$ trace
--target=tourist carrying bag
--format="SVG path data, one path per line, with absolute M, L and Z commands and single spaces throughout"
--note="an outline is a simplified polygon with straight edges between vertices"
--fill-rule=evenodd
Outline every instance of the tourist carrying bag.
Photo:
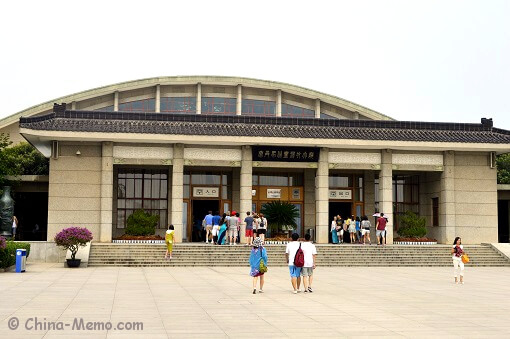
M 299 267 L 303 267 L 304 265 L 304 253 L 302 249 L 301 248 L 301 241 L 298 249 L 296 252 L 294 259 L 294 266 Z
M 260 255 L 261 255 L 259 267 L 259 272 L 262 273 L 266 273 L 268 271 L 267 267 L 264 263 L 264 261 L 262 257 L 262 250 L 261 248 Z
M 468 255 L 467 254 L 463 254 L 461 257 L 461 259 L 464 264 L 469 263 L 470 259 Z

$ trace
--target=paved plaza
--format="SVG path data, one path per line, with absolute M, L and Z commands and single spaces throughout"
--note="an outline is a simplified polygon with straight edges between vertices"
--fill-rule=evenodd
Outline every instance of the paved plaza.
M 268 268 L 264 294 L 251 295 L 251 279 L 248 268 L 89 268 L 67 269 L 61 264 L 28 264 L 26 273 L 18 274 L 11 272 L 0 273 L 0 337 L 5 338 L 186 338 L 203 337 L 211 338 L 240 337 L 274 338 L 301 337 L 315 338 L 322 337 L 441 337 L 460 338 L 510 337 L 510 268 L 466 268 L 466 285 L 454 285 L 451 268 L 316 268 L 313 294 L 292 294 L 287 267 Z M 87 322 L 111 322 L 112 329 L 86 329 Z M 143 322 L 143 330 L 119 330 L 119 321 L 123 327 L 136 326 L 131 322 Z M 63 330 L 47 330 L 52 321 L 54 326 L 64 326 Z M 8 329 L 18 323 L 17 330 Z

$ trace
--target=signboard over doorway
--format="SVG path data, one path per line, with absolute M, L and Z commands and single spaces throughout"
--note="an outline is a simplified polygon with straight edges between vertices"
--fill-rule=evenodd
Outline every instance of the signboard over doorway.
M 346 200 L 351 200 L 352 198 L 352 191 L 350 190 L 329 190 L 329 199 Z
M 193 197 L 198 198 L 202 197 L 203 198 L 218 198 L 219 196 L 219 187 L 193 187 Z

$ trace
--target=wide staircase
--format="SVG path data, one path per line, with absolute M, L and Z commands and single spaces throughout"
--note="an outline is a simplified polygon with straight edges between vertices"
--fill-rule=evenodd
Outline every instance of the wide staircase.
M 158 267 L 171 266 L 205 267 L 210 266 L 248 266 L 250 247 L 242 245 L 228 246 L 221 246 L 202 244 L 178 244 L 174 246 L 173 259 L 168 261 L 163 258 L 167 247 L 163 244 L 114 244 L 92 243 L 90 251 L 88 266 Z M 318 253 L 317 264 L 321 266 L 422 266 L 439 267 L 452 265 L 450 250 L 452 246 L 446 245 L 425 245 L 421 246 L 403 245 L 390 245 L 384 246 L 370 245 L 316 245 Z M 464 248 L 470 257 L 470 266 L 510 266 L 510 261 L 489 245 L 465 245 Z M 268 266 L 286 266 L 285 245 L 267 245 L 268 259 Z

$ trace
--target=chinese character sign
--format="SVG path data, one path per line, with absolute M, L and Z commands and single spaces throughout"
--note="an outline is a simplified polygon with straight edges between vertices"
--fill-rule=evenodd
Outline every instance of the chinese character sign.
M 293 147 L 265 146 L 253 146 L 252 151 L 253 161 L 272 161 L 295 162 L 317 162 L 318 160 L 320 151 L 319 148 L 311 147 Z

